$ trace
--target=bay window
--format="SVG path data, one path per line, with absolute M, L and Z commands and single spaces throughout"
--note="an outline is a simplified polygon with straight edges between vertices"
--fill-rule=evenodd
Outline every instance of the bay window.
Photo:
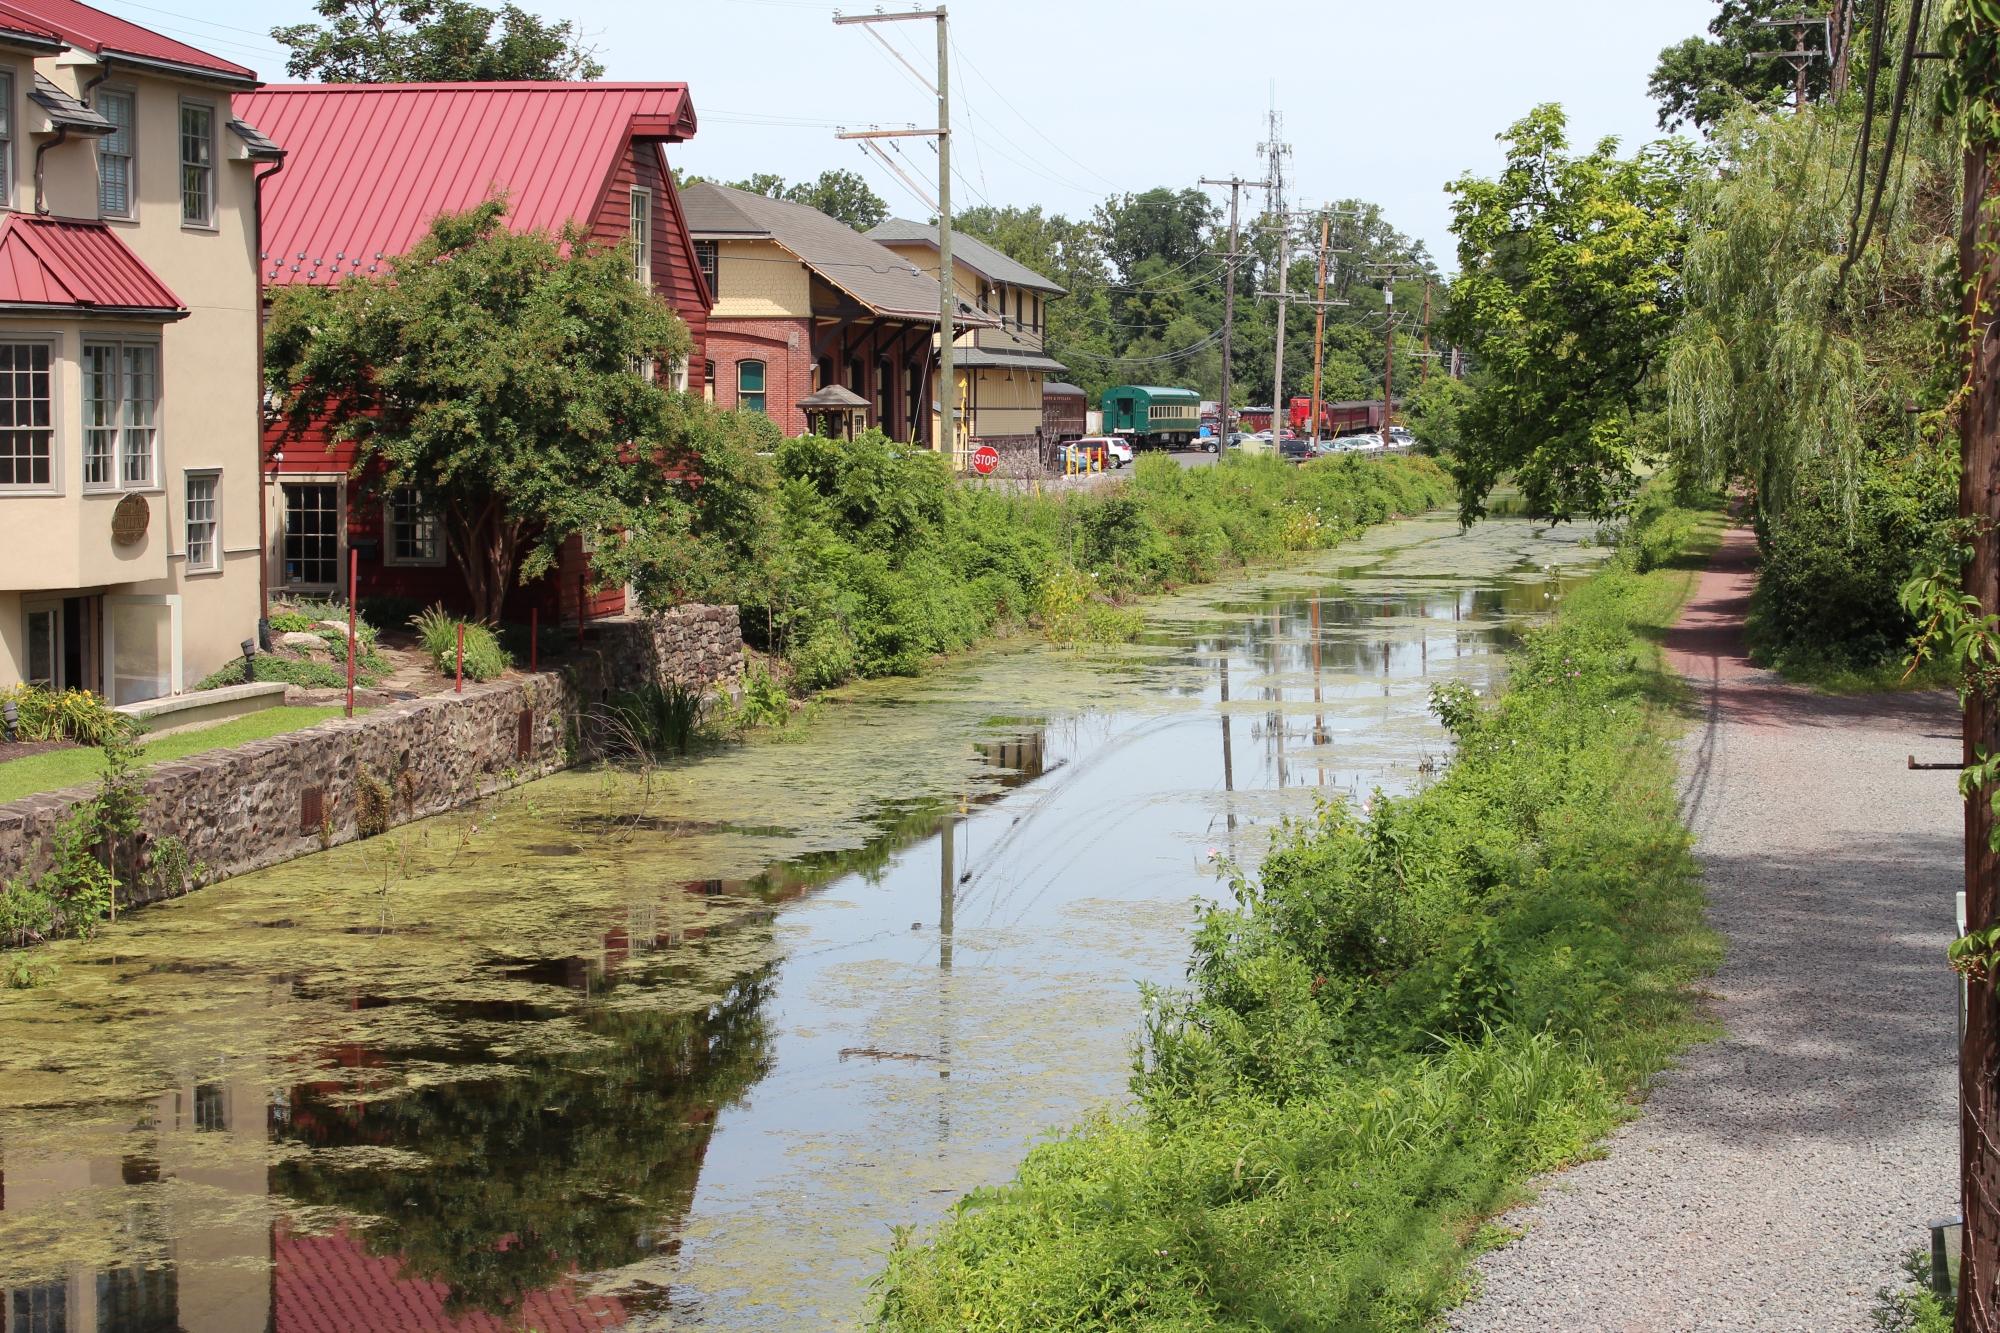
M 151 489 L 156 483 L 158 462 L 159 348 L 155 343 L 94 341 L 82 345 L 84 480 L 88 488 Z
M 54 486 L 53 436 L 50 363 L 52 350 L 48 342 L 0 342 L 0 488 L 48 489 Z

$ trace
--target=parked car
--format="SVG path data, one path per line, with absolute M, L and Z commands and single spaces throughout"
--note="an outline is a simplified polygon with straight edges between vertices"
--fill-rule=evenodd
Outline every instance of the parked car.
M 1389 427 L 1388 440 L 1391 447 L 1404 448 L 1413 446 L 1416 442 L 1414 435 L 1408 428 L 1399 425 Z
M 1369 432 L 1343 437 L 1342 443 L 1351 451 L 1381 451 L 1385 446 L 1382 437 L 1374 432 Z
M 1287 461 L 1298 462 L 1308 461 L 1316 456 L 1312 441 L 1286 434 L 1279 442 L 1279 456 Z
M 1069 447 L 1081 450 L 1102 450 L 1106 468 L 1122 468 L 1132 462 L 1134 457 L 1133 445 L 1128 438 L 1120 436 L 1091 436 L 1077 439 Z

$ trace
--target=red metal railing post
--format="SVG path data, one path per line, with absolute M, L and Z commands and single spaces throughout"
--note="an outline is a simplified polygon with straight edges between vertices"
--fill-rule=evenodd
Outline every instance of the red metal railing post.
M 585 621 L 587 612 L 587 573 L 580 570 L 577 583 L 578 591 L 577 641 L 579 650 L 584 644 Z
M 345 716 L 352 718 L 354 710 L 357 636 L 356 629 L 356 609 L 358 598 L 358 549 L 350 548 L 350 576 L 348 592 L 349 613 L 348 619 Z
M 530 639 L 530 674 L 538 672 L 539 616 L 539 606 L 531 608 Z
M 457 636 L 456 669 L 455 692 L 462 693 L 463 685 L 464 651 L 465 623 L 461 620 L 457 626 Z

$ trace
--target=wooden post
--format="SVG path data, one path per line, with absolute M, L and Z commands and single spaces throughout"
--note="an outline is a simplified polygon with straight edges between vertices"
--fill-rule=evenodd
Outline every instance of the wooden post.
M 358 599 L 358 550 L 350 547 L 350 576 L 348 592 L 349 615 L 348 620 L 345 716 L 352 718 L 354 710 L 357 644 L 356 623 L 356 611 Z
M 465 623 L 461 620 L 456 626 L 456 669 L 455 692 L 462 694 L 463 687 L 464 651 Z

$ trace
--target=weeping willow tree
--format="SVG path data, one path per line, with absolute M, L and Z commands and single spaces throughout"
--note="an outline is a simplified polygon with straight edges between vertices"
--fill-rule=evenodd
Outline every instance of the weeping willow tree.
M 1955 509 L 1956 454 L 1945 418 L 1954 385 L 1948 327 L 1956 305 L 1959 142 L 1953 128 L 1926 114 L 1903 117 L 1877 194 L 1874 180 L 1885 160 L 1886 115 L 1865 116 L 1865 91 L 1839 103 L 1780 116 L 1740 114 L 1717 132 L 1720 169 L 1690 191 L 1690 236 L 1683 261 L 1685 305 L 1665 358 L 1667 444 L 1682 479 L 1713 488 L 1739 478 L 1751 483 L 1765 558 L 1752 638 L 1768 662 L 1810 674 L 1816 667 L 1863 668 L 1900 653 L 1910 629 L 1895 592 L 1914 567 L 1933 556 Z M 1919 90 L 1909 104 L 1929 105 Z

